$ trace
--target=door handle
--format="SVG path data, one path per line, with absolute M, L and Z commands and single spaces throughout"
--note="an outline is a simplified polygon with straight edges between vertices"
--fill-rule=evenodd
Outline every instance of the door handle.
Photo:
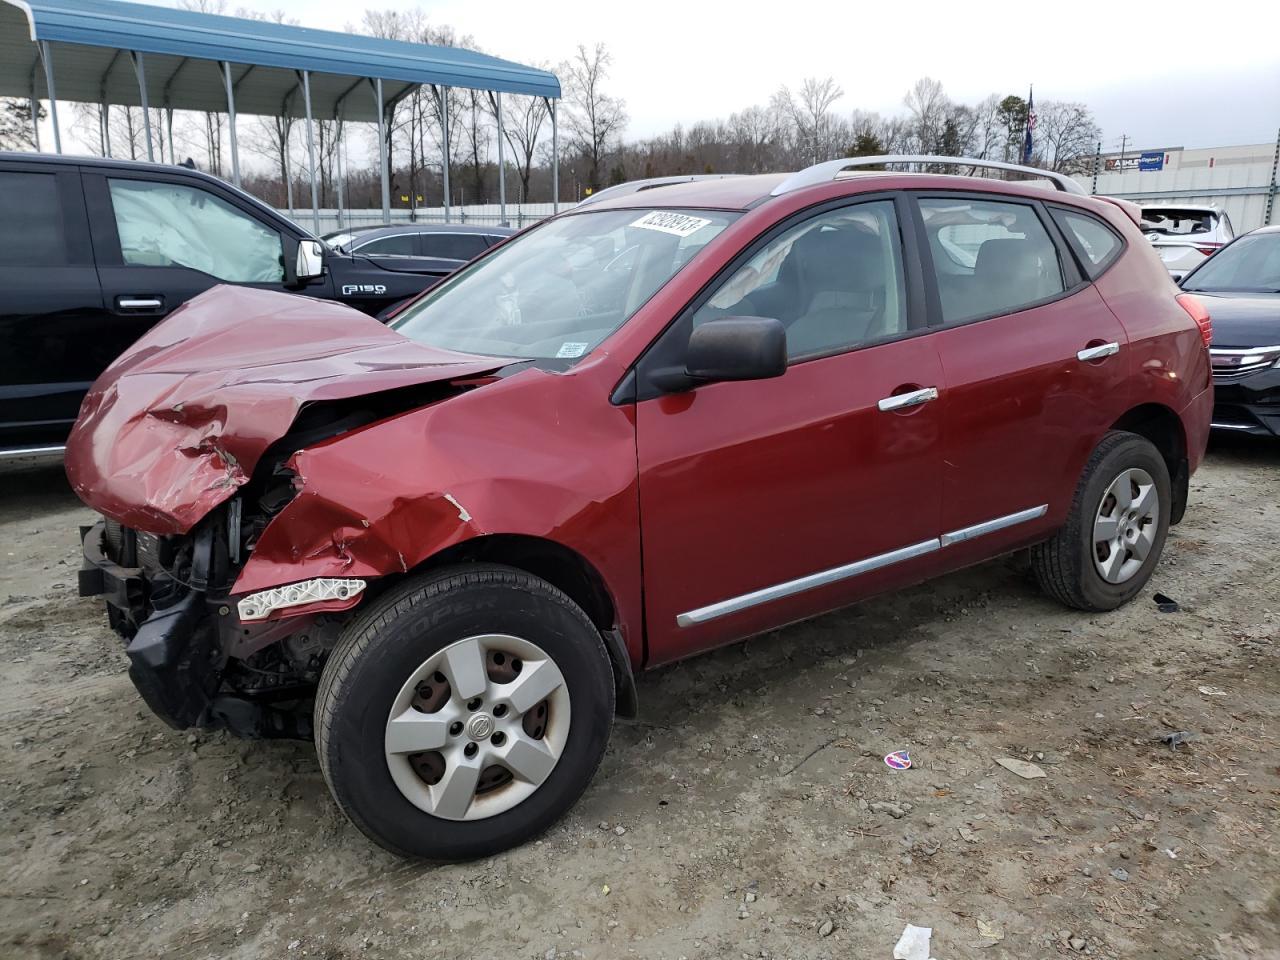
M 878 409 L 885 412 L 894 411 L 920 405 L 938 398 L 938 391 L 936 387 L 927 387 L 905 393 L 889 396 L 878 401 Z
M 118 309 L 131 310 L 158 309 L 163 306 L 163 299 L 156 297 L 129 297 L 123 296 L 116 299 Z
M 1117 341 L 1089 347 L 1078 351 L 1077 356 L 1078 360 L 1086 362 L 1100 359 L 1117 354 L 1121 348 Z

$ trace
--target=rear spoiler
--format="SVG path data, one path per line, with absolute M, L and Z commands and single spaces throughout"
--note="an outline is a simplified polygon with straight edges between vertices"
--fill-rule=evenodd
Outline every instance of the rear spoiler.
M 1140 205 L 1124 199 L 1100 195 L 1094 195 L 1096 199 L 1103 200 L 1115 205 L 1121 209 L 1135 224 L 1140 227 L 1142 221 Z

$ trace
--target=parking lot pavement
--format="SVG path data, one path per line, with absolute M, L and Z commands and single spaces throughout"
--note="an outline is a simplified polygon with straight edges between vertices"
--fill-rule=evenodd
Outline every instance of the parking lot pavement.
M 332 805 L 308 743 L 247 743 L 216 734 L 171 731 L 147 713 L 125 676 L 124 657 L 96 603 L 75 597 L 76 525 L 89 519 L 54 468 L 1 474 L 0 689 L 0 955 L 37 958 L 480 957 L 888 957 L 905 924 L 932 927 L 934 957 L 1275 957 L 1280 938 L 1280 741 L 1280 445 L 1234 443 L 1214 447 L 1147 594 L 1116 613 L 1093 616 L 1067 611 L 1040 597 L 1015 559 L 1002 560 L 676 665 L 641 679 L 642 719 L 619 725 L 601 771 L 579 806 L 540 841 L 483 862 L 440 867 L 403 864 L 369 845 Z M 1027 780 L 994 762 L 999 757 L 1033 762 L 1046 776 Z M 909 749 L 913 769 L 890 770 L 882 755 Z M 1178 601 L 1178 613 L 1160 613 L 1150 595 L 1158 591 Z M 1178 730 L 1192 736 L 1175 750 L 1159 739 Z

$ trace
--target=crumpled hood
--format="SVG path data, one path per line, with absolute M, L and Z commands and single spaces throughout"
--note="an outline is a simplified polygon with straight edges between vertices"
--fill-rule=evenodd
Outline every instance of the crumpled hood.
M 89 507 L 130 526 L 157 534 L 184 533 L 248 480 L 265 449 L 288 432 L 301 408 L 308 402 L 349 398 L 404 387 L 479 375 L 510 362 L 439 350 L 411 341 L 374 319 L 345 306 L 289 294 L 220 285 L 186 303 L 129 348 L 97 380 L 85 398 L 66 447 L 66 472 L 75 492 Z

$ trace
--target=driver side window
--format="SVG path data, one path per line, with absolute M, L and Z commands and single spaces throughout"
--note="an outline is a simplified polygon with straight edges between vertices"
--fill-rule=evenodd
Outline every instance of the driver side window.
M 893 201 L 880 200 L 827 211 L 805 220 L 771 240 L 732 275 L 693 316 L 693 325 L 723 316 L 757 316 L 778 319 L 786 329 L 788 356 L 791 362 L 841 352 L 907 331 L 901 244 Z

